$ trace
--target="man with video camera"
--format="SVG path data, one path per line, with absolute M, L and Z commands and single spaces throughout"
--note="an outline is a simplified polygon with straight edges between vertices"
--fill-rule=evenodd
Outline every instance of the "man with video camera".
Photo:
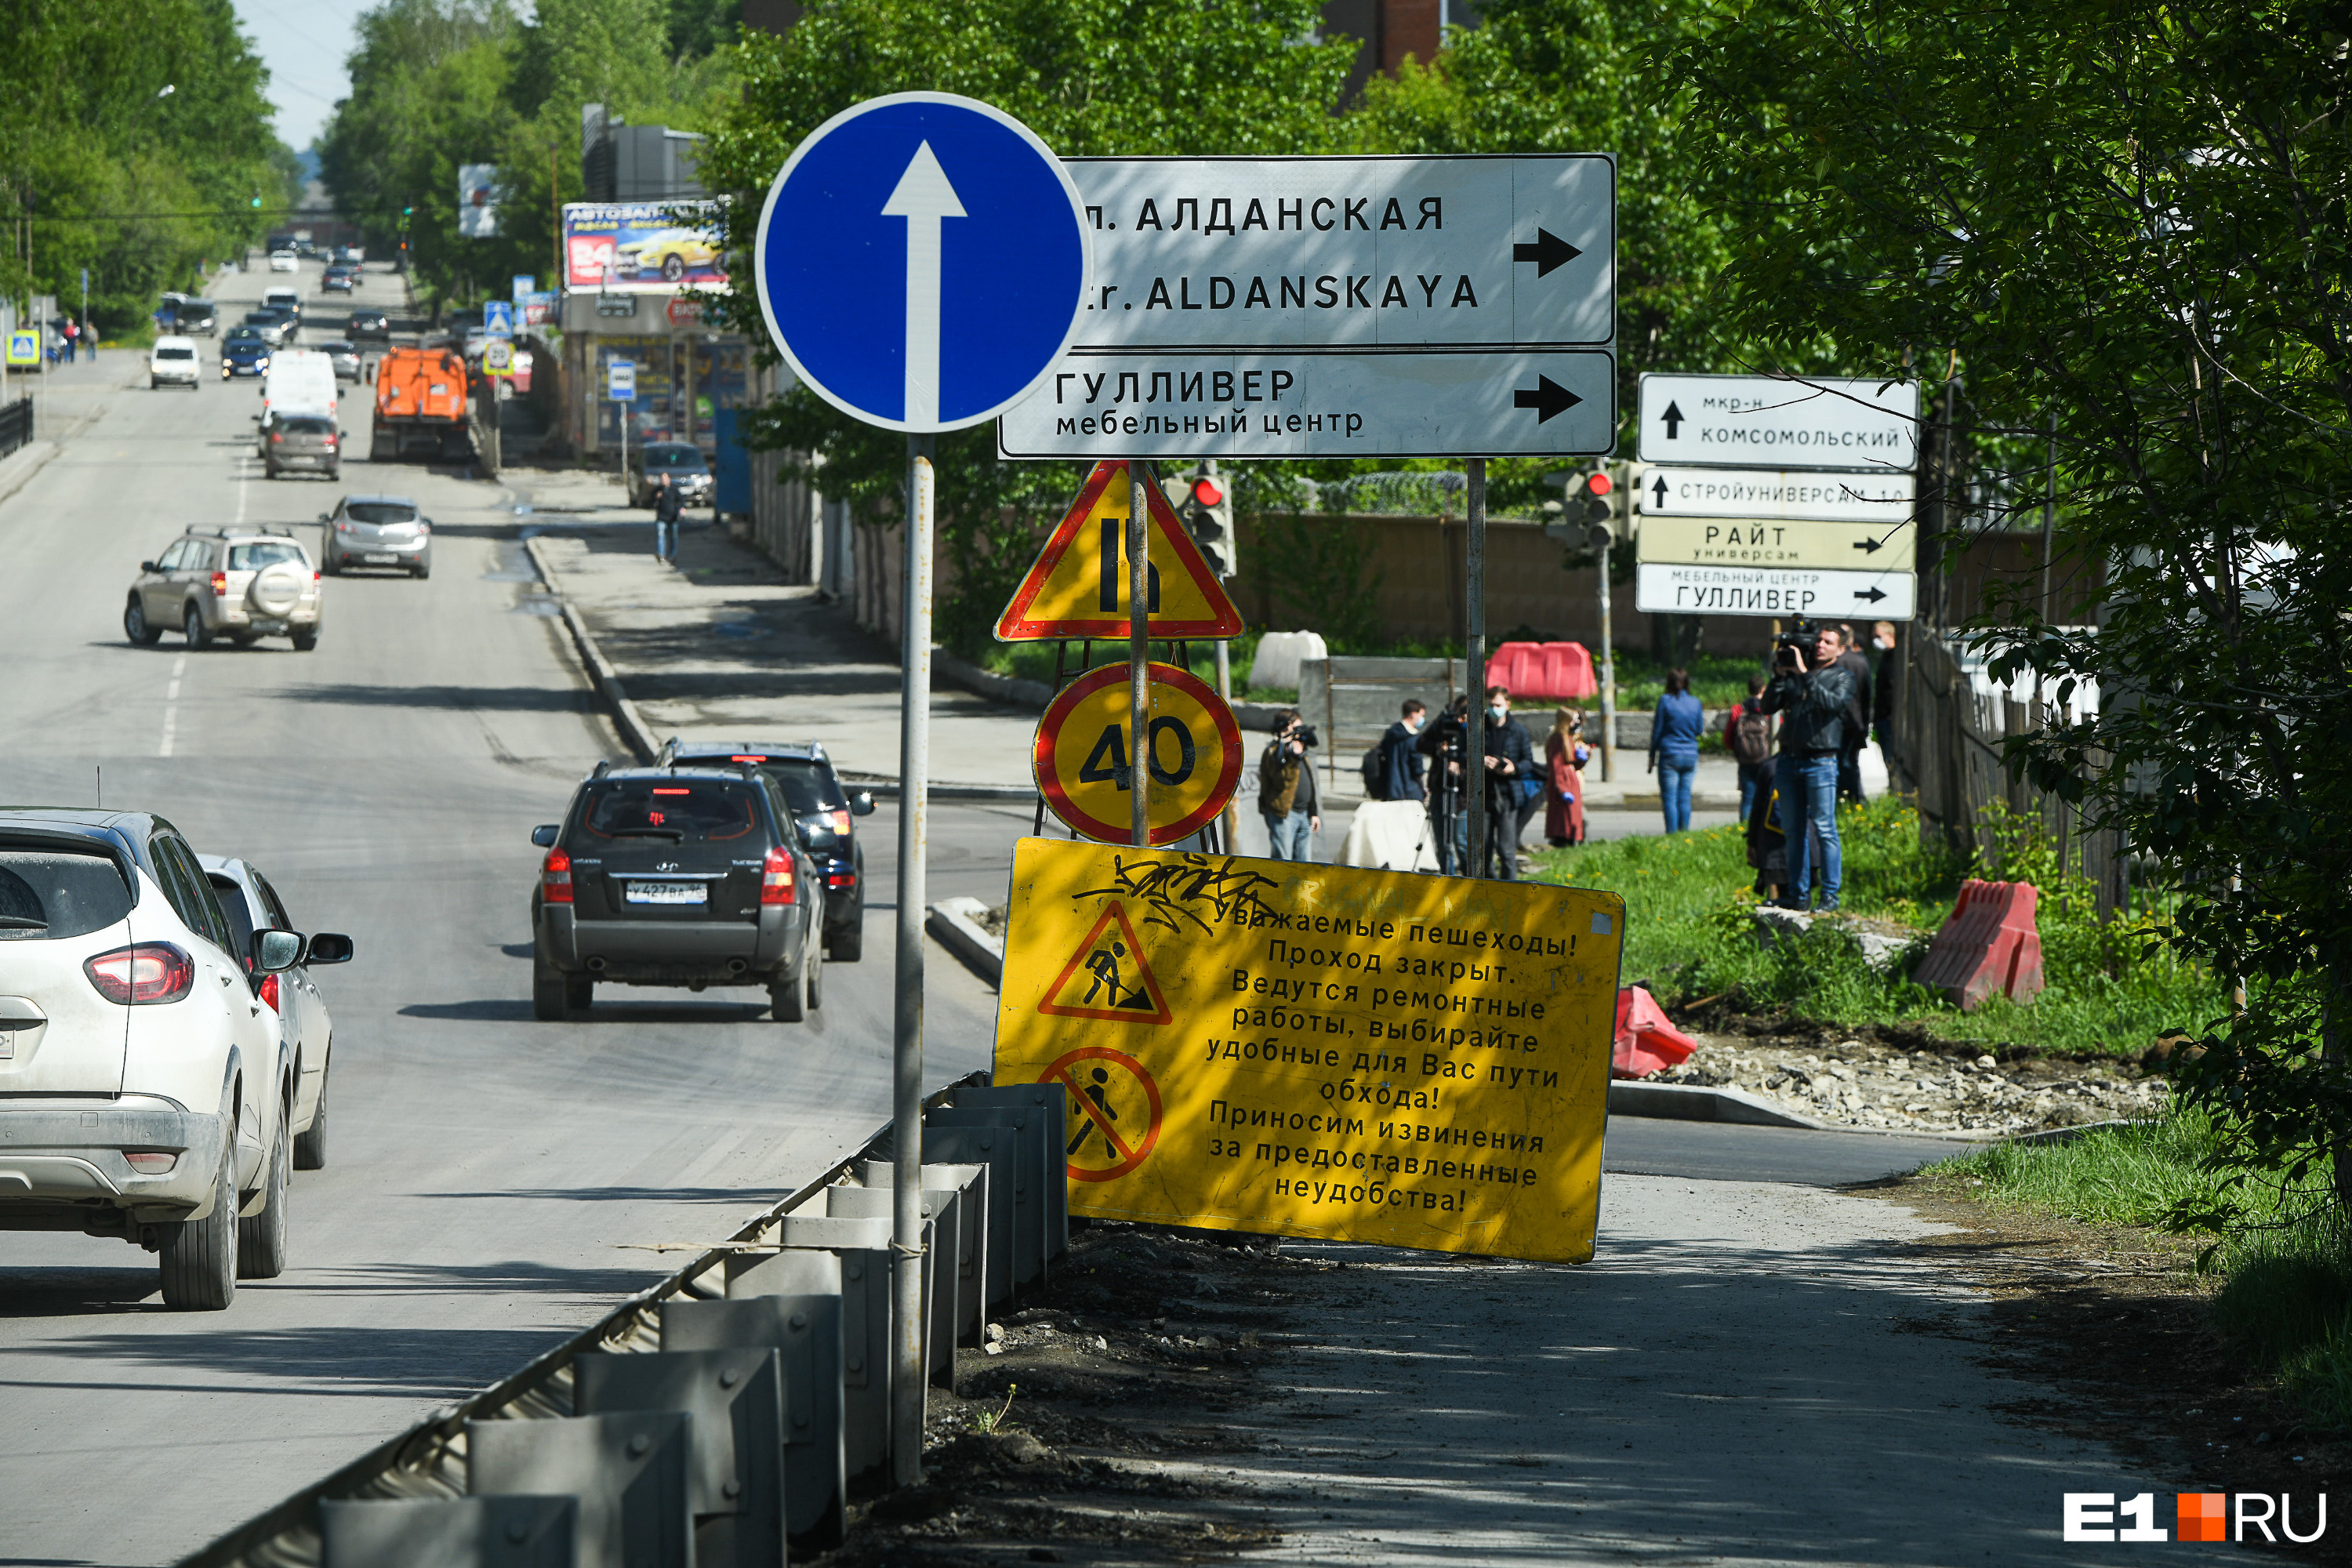
M 1819 834 L 1822 861 L 1818 876 L 1823 912 L 1838 909 L 1842 880 L 1842 855 L 1835 816 L 1839 761 L 1850 722 L 1848 710 L 1856 695 L 1853 673 L 1838 662 L 1843 647 L 1835 629 L 1801 619 L 1775 641 L 1772 679 L 1760 701 L 1761 711 L 1784 714 L 1775 775 L 1781 823 L 1786 832 L 1790 882 L 1781 907 L 1806 910 L 1814 877 L 1807 824 Z
M 1303 723 L 1297 710 L 1285 709 L 1276 715 L 1276 732 L 1263 752 L 1259 766 L 1259 809 L 1267 825 L 1272 859 L 1303 862 L 1310 859 L 1312 834 L 1319 831 L 1319 797 L 1312 763 L 1307 752 L 1319 742 L 1316 731 Z

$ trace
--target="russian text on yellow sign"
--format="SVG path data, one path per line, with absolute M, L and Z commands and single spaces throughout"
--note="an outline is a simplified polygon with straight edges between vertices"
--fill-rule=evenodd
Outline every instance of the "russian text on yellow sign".
M 1174 844 L 1198 831 L 1230 802 L 1236 790 L 1244 759 L 1244 740 L 1229 706 L 1198 678 L 1174 665 L 1149 663 L 1148 745 L 1137 748 L 1131 731 L 1129 670 L 1124 662 L 1087 672 L 1056 696 L 1040 721 L 1033 751 L 1033 771 L 1041 794 L 1058 819 L 1084 837 L 1105 842 L 1132 842 L 1129 767 L 1139 760 L 1149 763 L 1148 811 L 1153 845 Z
M 1130 514 L 1128 468 L 1123 460 L 1098 463 L 1001 616 L 994 633 L 999 641 L 1125 637 L 1130 634 L 1125 529 Z M 1221 640 L 1239 637 L 1244 628 L 1240 613 L 1157 484 L 1149 484 L 1147 493 L 1148 620 L 1152 637 Z
M 1593 1250 L 1624 906 L 1616 896 L 1586 890 L 1026 838 L 1016 847 L 993 1068 L 999 1084 L 1061 1079 L 1070 1086 L 1070 1212 L 1098 1216 L 1560 1261 L 1588 1261 Z
M 1908 523 L 1782 520 L 1741 520 L 1679 517 L 1645 513 L 1636 539 L 1636 560 L 1645 563 L 1783 567 L 1872 572 L 1909 572 L 1916 566 L 1916 529 Z

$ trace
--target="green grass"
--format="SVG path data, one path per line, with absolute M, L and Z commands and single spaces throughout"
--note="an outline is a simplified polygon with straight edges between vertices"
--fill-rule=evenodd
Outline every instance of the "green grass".
M 1539 879 L 1617 892 L 1628 901 L 1624 980 L 1646 984 L 1669 1005 L 1720 995 L 1752 1012 L 1785 1013 L 1847 1026 L 1915 1024 L 1948 1038 L 2057 1051 L 2137 1056 L 2168 1028 L 2195 1028 L 2223 1010 L 2223 990 L 2210 975 L 2151 942 L 2160 916 L 2100 926 L 2079 879 L 2059 879 L 2029 834 L 2011 833 L 2009 873 L 2042 888 L 2038 917 L 2044 954 L 2045 990 L 2027 1005 L 2000 998 L 1965 1014 L 1900 974 L 1878 974 L 1840 936 L 1819 929 L 1805 942 L 1764 948 L 1752 936 L 1753 878 L 1739 829 L 1727 827 L 1664 837 L 1652 835 L 1536 854 Z M 1956 856 L 1921 847 L 1916 812 L 1897 797 L 1841 810 L 1844 910 L 1932 935 L 1948 912 L 1969 868 Z
M 1046 641 L 1013 644 L 990 644 L 977 662 L 995 673 L 1053 684 L 1057 644 Z M 1298 698 L 1295 688 L 1244 688 L 1261 634 L 1251 631 L 1228 645 L 1234 700 L 1294 704 Z M 1122 640 L 1096 640 L 1088 650 L 1078 641 L 1068 643 L 1063 674 L 1065 681 L 1082 672 L 1077 663 L 1082 651 L 1090 651 L 1089 668 L 1126 660 L 1128 645 Z M 1194 640 L 1187 645 L 1189 669 L 1213 689 L 1215 655 L 1213 643 Z M 1154 642 L 1150 657 L 1162 662 L 1173 658 L 1171 644 Z

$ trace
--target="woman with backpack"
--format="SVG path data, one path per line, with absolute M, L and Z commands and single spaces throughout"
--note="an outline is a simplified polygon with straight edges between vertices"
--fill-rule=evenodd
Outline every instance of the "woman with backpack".
M 1749 677 L 1748 701 L 1732 707 L 1726 720 L 1726 745 L 1738 767 L 1740 791 L 1740 821 L 1748 822 L 1754 803 L 1769 797 L 1773 787 L 1773 734 L 1770 716 L 1760 710 L 1759 701 L 1767 683 L 1761 676 Z
M 1582 714 L 1564 706 L 1556 710 L 1555 723 L 1546 742 L 1546 838 L 1550 847 L 1561 847 L 1585 841 L 1585 826 L 1581 798 L 1585 789 L 1580 770 L 1592 752 L 1581 737 Z
M 1705 725 L 1703 707 L 1690 691 L 1688 672 L 1676 668 L 1668 672 L 1665 692 L 1654 713 L 1650 749 L 1650 765 L 1659 775 L 1665 831 L 1670 834 L 1689 830 L 1692 790 L 1697 761 L 1697 745 Z

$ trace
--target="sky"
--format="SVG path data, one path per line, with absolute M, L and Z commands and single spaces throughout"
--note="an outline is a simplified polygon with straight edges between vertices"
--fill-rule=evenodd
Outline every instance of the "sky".
M 280 139 L 298 151 L 308 149 L 323 129 L 335 101 L 350 91 L 345 62 L 355 44 L 354 19 L 375 0 L 234 0 L 234 8 L 245 32 L 255 41 L 270 74 L 268 94 L 276 110 L 276 127 Z

